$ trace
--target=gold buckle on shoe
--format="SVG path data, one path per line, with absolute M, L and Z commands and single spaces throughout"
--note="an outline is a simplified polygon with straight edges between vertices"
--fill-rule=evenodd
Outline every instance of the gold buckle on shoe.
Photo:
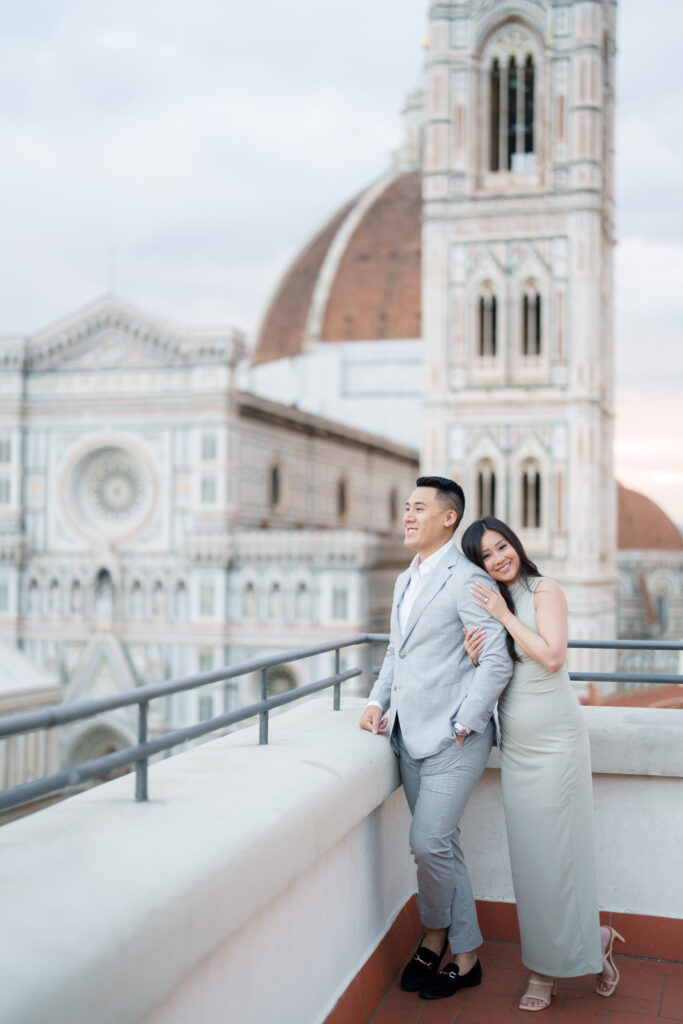
M 425 961 L 416 953 L 413 958 L 413 961 L 421 964 L 429 968 L 433 967 L 432 963 Z

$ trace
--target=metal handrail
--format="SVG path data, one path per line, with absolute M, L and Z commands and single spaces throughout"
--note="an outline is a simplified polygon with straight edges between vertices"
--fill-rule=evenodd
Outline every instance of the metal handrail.
M 50 775 L 0 792 L 0 813 L 133 763 L 136 775 L 135 797 L 139 802 L 148 800 L 148 764 L 150 756 L 173 748 L 182 743 L 259 715 L 259 744 L 268 744 L 269 711 L 327 688 L 334 687 L 333 710 L 340 710 L 341 683 L 360 675 L 361 668 L 340 671 L 341 649 L 364 644 L 387 644 L 391 637 L 384 633 L 362 633 L 348 638 L 284 652 L 168 682 L 140 687 L 122 694 L 0 718 L 0 739 L 93 717 L 106 711 L 138 705 L 138 744 Z M 257 672 L 261 671 L 261 699 L 247 706 L 165 734 L 152 741 L 147 738 L 149 702 L 154 699 Z M 335 673 L 271 698 L 267 696 L 267 669 L 335 651 Z M 636 682 L 648 684 L 683 684 L 683 675 L 652 675 L 640 673 L 569 672 L 571 681 L 620 682 Z M 683 641 L 594 641 L 570 640 L 567 647 L 577 649 L 607 649 L 683 651 Z
M 139 802 L 148 800 L 148 757 L 187 741 L 254 717 L 259 716 L 259 744 L 268 744 L 269 711 L 324 689 L 334 687 L 333 710 L 340 710 L 341 683 L 362 673 L 360 668 L 340 672 L 341 649 L 366 643 L 386 642 L 389 638 L 378 634 L 358 634 L 351 637 L 253 659 L 239 664 L 163 683 L 144 686 L 121 694 L 79 702 L 66 706 L 58 705 L 38 711 L 7 716 L 0 719 L 0 738 L 31 732 L 93 717 L 104 712 L 134 705 L 138 705 L 138 743 L 121 750 L 0 792 L 0 813 L 130 764 L 135 764 L 135 797 Z M 261 700 L 245 707 L 166 734 L 152 741 L 147 738 L 149 702 L 154 699 L 257 672 L 261 671 Z M 270 668 L 330 652 L 335 652 L 335 671 L 333 675 L 304 685 L 280 695 L 267 697 L 267 673 Z

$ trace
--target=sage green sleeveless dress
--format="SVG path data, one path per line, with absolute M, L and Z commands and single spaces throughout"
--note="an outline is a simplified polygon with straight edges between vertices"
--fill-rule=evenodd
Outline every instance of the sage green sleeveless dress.
M 498 704 L 502 791 L 521 940 L 522 961 L 530 970 L 553 977 L 568 977 L 601 972 L 602 964 L 597 895 L 590 749 L 586 727 L 565 666 L 553 674 L 515 647 L 519 658 L 512 677 Z M 517 618 L 537 632 L 533 593 L 542 578 L 535 578 L 511 586 Z

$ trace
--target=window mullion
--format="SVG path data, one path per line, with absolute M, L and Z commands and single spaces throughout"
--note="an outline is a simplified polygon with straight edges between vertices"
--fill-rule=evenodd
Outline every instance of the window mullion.
M 499 105 L 500 113 L 499 124 L 500 128 L 499 141 L 499 168 L 504 171 L 508 166 L 508 147 L 507 142 L 508 120 L 508 66 L 505 61 L 501 61 L 500 74 L 499 78 L 500 84 Z

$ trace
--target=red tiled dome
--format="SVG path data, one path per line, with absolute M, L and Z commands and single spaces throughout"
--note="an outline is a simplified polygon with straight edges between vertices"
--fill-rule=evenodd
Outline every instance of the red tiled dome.
M 618 483 L 618 526 L 617 545 L 619 550 L 665 550 L 670 551 L 683 549 L 683 539 L 674 523 L 664 511 L 653 501 L 640 493 L 626 488 Z
M 394 339 L 413 339 L 421 337 L 421 181 L 419 172 L 404 172 L 396 175 L 362 193 L 342 208 L 306 246 L 283 277 L 265 314 L 258 336 L 252 362 L 257 365 L 301 353 L 309 342 L 328 342 Z

